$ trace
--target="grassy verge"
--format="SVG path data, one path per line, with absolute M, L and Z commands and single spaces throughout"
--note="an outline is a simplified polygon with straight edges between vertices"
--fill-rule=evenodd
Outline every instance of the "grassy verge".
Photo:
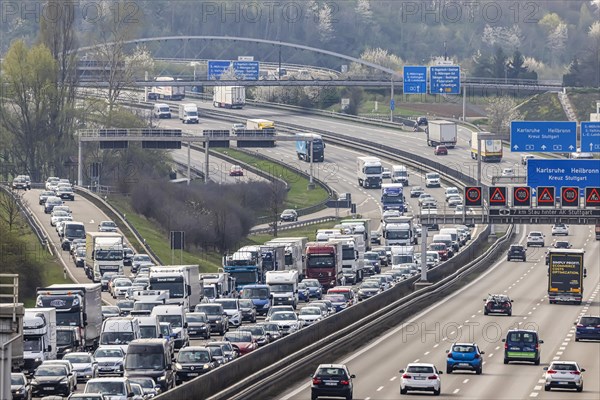
M 324 201 L 328 198 L 328 194 L 324 189 L 317 185 L 314 190 L 307 190 L 309 180 L 300 174 L 284 166 L 271 161 L 261 159 L 244 152 L 233 149 L 214 149 L 214 151 L 225 154 L 247 164 L 251 165 L 260 170 L 266 173 L 280 178 L 288 183 L 290 189 L 284 202 L 284 208 L 301 208 L 319 203 Z
M 523 103 L 517 108 L 522 115 L 524 120 L 543 121 L 567 121 L 568 119 L 561 105 L 557 93 L 545 93 L 535 96 Z
M 574 89 L 568 91 L 569 98 L 577 117 L 581 121 L 589 121 L 590 117 L 590 113 L 596 113 L 596 102 L 599 98 L 597 89 Z

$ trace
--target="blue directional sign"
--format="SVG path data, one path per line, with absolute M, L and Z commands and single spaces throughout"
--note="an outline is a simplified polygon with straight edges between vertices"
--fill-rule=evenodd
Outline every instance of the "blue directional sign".
M 577 135 L 576 132 L 576 122 L 560 121 L 555 122 L 545 121 L 511 121 L 511 152 L 553 152 L 566 153 L 575 151 Z
M 430 94 L 460 94 L 460 66 L 430 66 Z
M 252 61 L 238 61 L 216 60 L 208 60 L 208 80 L 219 80 L 224 73 L 233 67 L 233 71 L 236 78 L 242 80 L 258 80 L 259 74 L 259 63 Z
M 405 66 L 403 69 L 403 94 L 427 94 L 427 66 Z
M 393 111 L 395 110 L 395 101 L 396 100 L 392 99 L 390 101 L 390 110 Z
M 600 122 L 581 122 L 581 152 L 600 152 Z
M 561 187 L 577 187 L 581 188 L 590 187 L 600 187 L 600 160 L 596 159 L 592 160 L 543 159 L 530 159 L 527 163 L 527 185 L 533 187 L 551 186 L 556 188 L 554 193 L 560 193 Z

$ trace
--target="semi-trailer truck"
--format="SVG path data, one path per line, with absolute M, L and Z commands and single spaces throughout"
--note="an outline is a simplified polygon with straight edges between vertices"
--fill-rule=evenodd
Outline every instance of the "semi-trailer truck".
M 52 307 L 56 309 L 56 322 L 58 326 L 63 326 L 78 327 L 83 347 L 87 350 L 94 350 L 98 345 L 101 330 L 102 320 L 102 312 L 101 285 L 98 283 L 89 283 L 85 284 L 56 284 L 43 288 L 37 288 L 36 307 L 47 308 Z
M 155 77 L 156 86 L 152 87 L 151 91 L 147 95 L 148 100 L 156 100 L 160 99 L 169 100 L 181 100 L 185 98 L 185 86 L 174 86 L 169 84 L 169 82 L 173 82 L 176 80 L 172 77 Z
M 23 321 L 24 367 L 28 375 L 32 375 L 35 369 L 44 361 L 53 360 L 57 359 L 57 333 L 56 308 L 25 308 Z
M 314 162 L 324 162 L 324 154 L 325 144 L 322 139 L 321 135 L 310 133 L 299 133 L 295 135 L 298 139 L 296 142 L 296 149 L 297 155 L 299 160 L 310 162 L 311 158 L 311 142 L 312 144 L 312 158 Z
M 245 285 L 261 283 L 263 281 L 262 256 L 259 246 L 244 246 L 231 255 L 223 257 L 223 265 L 224 271 L 230 274 L 236 280 L 236 290 L 239 292 Z
M 238 109 L 242 109 L 245 105 L 245 86 L 215 86 L 213 94 L 213 106 L 219 108 Z
M 442 145 L 451 148 L 455 148 L 457 141 L 457 125 L 453 122 L 442 120 L 437 120 L 433 121 L 429 121 L 426 130 L 428 146 L 434 146 Z
M 173 265 L 171 266 L 154 266 L 150 268 L 149 285 L 149 289 L 161 291 L 165 290 L 169 290 L 169 298 L 166 304 L 175 304 L 182 305 L 185 310 L 193 311 L 196 305 L 200 303 L 201 297 L 203 294 L 199 274 L 199 265 Z
M 248 119 L 246 123 L 246 129 L 249 130 L 258 130 L 271 129 L 275 129 L 275 125 L 274 121 L 263 119 Z
M 115 272 L 119 274 L 123 274 L 123 262 L 124 256 L 123 241 L 123 237 L 120 233 L 106 232 L 86 232 L 86 252 L 85 267 L 86 271 L 91 271 L 92 279 L 94 283 L 100 283 L 102 277 L 105 272 Z
M 357 157 L 357 170 L 358 182 L 359 186 L 366 188 L 381 188 L 383 168 L 380 159 L 376 157 Z
M 308 242 L 305 249 L 306 274 L 306 278 L 317 279 L 325 289 L 336 286 L 342 277 L 342 248 L 341 243 L 327 242 Z
M 550 249 L 548 254 L 549 258 L 548 277 L 548 295 L 550 304 L 554 304 L 560 302 L 573 302 L 577 304 L 581 304 L 583 296 L 583 281 L 586 276 L 586 270 L 584 266 L 584 249 Z
M 478 154 L 477 137 L 478 132 L 472 132 L 472 138 L 470 142 L 471 146 L 471 159 L 477 159 L 480 155 L 482 162 L 501 162 L 503 155 L 502 140 L 481 140 L 481 155 Z

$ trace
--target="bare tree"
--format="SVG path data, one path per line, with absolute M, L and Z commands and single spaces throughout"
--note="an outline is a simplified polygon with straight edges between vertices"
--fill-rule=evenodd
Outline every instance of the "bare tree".
M 490 131 L 494 133 L 509 133 L 510 122 L 514 120 L 518 120 L 522 119 L 520 112 L 516 109 L 517 105 L 516 101 L 513 99 L 507 96 L 499 98 L 490 101 L 486 107 L 486 111 L 488 115 L 489 121 Z
M 19 215 L 19 208 L 17 202 L 13 196 L 19 196 L 21 195 L 13 190 L 11 195 L 0 189 L 0 217 L 4 223 L 8 226 L 8 231 L 12 233 L 12 229 L 16 222 Z
M 283 202 L 285 198 L 287 193 L 285 184 L 279 180 L 275 179 L 270 185 L 269 200 L 269 213 L 271 217 L 271 224 L 273 228 L 273 236 L 276 237 L 278 236 L 278 225 L 280 214 L 282 211 L 283 206 Z

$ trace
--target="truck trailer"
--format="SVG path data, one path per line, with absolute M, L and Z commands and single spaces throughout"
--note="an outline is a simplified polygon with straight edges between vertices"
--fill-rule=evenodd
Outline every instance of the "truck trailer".
M 88 283 L 86 284 L 56 284 L 43 288 L 38 288 L 37 292 L 36 307 L 47 308 L 52 307 L 56 309 L 56 322 L 58 326 L 63 326 L 78 327 L 83 347 L 88 351 L 93 351 L 98 346 L 102 323 L 102 312 L 101 285 L 98 283 Z
M 245 105 L 245 86 L 215 86 L 213 93 L 213 106 L 219 108 L 238 109 L 242 109 Z
M 583 281 L 586 276 L 586 270 L 584 266 L 584 250 L 580 249 L 549 249 L 549 256 L 548 279 L 548 296 L 550 304 L 562 302 L 571 302 L 577 304 L 581 304 L 583 296 Z
M 169 82 L 173 82 L 176 80 L 172 77 L 155 77 L 156 86 L 152 87 L 151 91 L 148 93 L 147 98 L 149 100 L 157 100 L 161 99 L 168 100 L 181 100 L 185 98 L 185 86 L 177 86 L 169 85 Z
M 455 148 L 457 141 L 457 124 L 453 122 L 442 120 L 435 120 L 433 121 L 429 121 L 426 130 L 428 146 L 434 146 L 442 145 L 451 148 Z
M 503 155 L 502 140 L 481 140 L 481 162 L 501 162 Z M 471 146 L 471 158 L 476 160 L 479 156 L 478 152 L 477 139 L 477 132 L 472 132 L 472 138 L 470 142 Z
M 57 356 L 57 333 L 56 308 L 26 308 L 23 320 L 24 367 L 28 375 L 32 375 L 34 371 L 42 362 L 50 360 L 56 360 Z

